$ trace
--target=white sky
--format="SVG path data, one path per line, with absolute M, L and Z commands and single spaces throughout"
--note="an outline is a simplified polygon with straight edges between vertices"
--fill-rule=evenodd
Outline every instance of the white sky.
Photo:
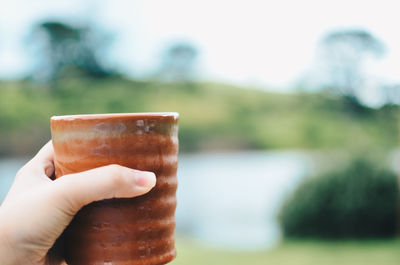
M 64 18 L 73 21 L 79 20 L 90 21 L 116 34 L 115 44 L 108 56 L 123 71 L 131 75 L 146 75 L 158 66 L 160 55 L 167 45 L 177 40 L 189 41 L 200 49 L 200 72 L 204 78 L 249 85 L 270 86 L 285 90 L 296 82 L 311 64 L 318 40 L 328 31 L 340 28 L 361 27 L 370 31 L 387 45 L 388 51 L 385 58 L 372 67 L 375 75 L 392 82 L 400 82 L 400 32 L 398 28 L 400 24 L 400 2 L 395 0 L 364 1 L 360 0 L 337 0 L 333 1 L 311 0 L 293 1 L 287 0 L 272 1 L 264 0 L 167 0 L 94 0 L 90 1 L 78 0 L 0 0 L 0 78 L 11 78 L 20 77 L 27 73 L 32 65 L 26 46 L 26 39 L 32 24 L 39 20 L 49 18 Z

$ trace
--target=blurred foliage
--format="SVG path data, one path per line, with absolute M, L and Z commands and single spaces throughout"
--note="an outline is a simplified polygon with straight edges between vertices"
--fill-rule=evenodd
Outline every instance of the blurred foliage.
M 39 80 L 52 81 L 61 78 L 76 75 L 81 75 L 93 78 L 106 77 L 114 73 L 105 67 L 100 59 L 110 41 L 110 37 L 106 34 L 97 30 L 92 27 L 75 25 L 57 21 L 45 21 L 35 26 L 32 31 L 31 36 L 31 41 L 40 47 L 37 58 L 40 60 L 40 64 L 36 68 L 36 72 L 32 75 Z M 46 69 L 52 70 L 46 73 Z
M 383 163 L 376 158 L 372 159 L 364 155 L 353 158 L 346 167 L 339 165 L 335 168 L 318 176 L 306 179 L 294 192 L 288 199 L 281 210 L 279 220 L 284 236 L 289 237 L 353 238 L 378 237 L 395 237 L 399 195 L 397 176 L 392 171 L 382 168 Z M 369 152 L 374 153 L 374 149 L 370 148 Z
M 398 252 L 400 245 L 400 240 L 370 241 L 313 241 L 309 240 L 293 241 L 285 241 L 269 250 L 256 250 L 252 249 L 248 251 L 233 249 L 219 248 L 189 240 L 178 236 L 176 245 L 177 251 L 177 258 L 170 265 L 200 265 L 207 264 L 230 265 L 264 265 L 268 264 L 279 265 L 372 265 L 380 264 L 389 265 L 395 265 L 400 264 L 400 256 Z
M 160 68 L 155 77 L 158 79 L 168 81 L 186 82 L 191 81 L 194 79 L 196 71 L 195 67 L 197 62 L 198 52 L 197 48 L 193 45 L 189 43 L 183 42 L 174 43 L 174 44 L 167 48 L 162 57 Z
M 376 97 L 382 100 L 382 104 L 393 102 L 393 99 L 386 97 L 390 94 L 396 93 L 397 98 L 399 92 L 392 89 L 393 84 L 387 84 L 370 72 L 371 66 L 375 63 L 377 59 L 382 58 L 386 51 L 385 44 L 377 37 L 366 30 L 357 28 L 350 28 L 332 31 L 325 35 L 320 42 L 316 55 L 316 63 L 309 76 L 305 75 L 305 81 L 311 83 L 308 85 L 315 86 L 319 89 L 328 89 L 343 96 L 349 102 L 350 110 L 356 112 L 363 112 L 365 109 L 364 104 L 368 101 L 365 97 L 373 91 L 380 96 Z
M 310 93 L 286 94 L 266 92 L 214 83 L 169 83 L 137 81 L 114 77 L 103 79 L 67 78 L 59 80 L 56 91 L 50 85 L 24 81 L 0 81 L 0 152 L 3 156 L 31 154 L 50 138 L 49 129 L 49 119 L 52 115 L 94 113 L 123 112 L 180 111 L 180 138 L 182 151 L 259 149 L 293 148 L 319 149 L 358 146 L 379 146 L 385 149 L 394 149 L 397 145 L 398 128 L 397 123 L 397 107 L 390 106 L 377 110 L 369 109 L 362 115 L 349 113 L 346 101 L 341 97 L 327 93 Z

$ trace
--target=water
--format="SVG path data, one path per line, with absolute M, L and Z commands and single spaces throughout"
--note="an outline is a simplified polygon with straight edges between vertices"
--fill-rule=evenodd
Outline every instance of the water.
M 10 159 L 0 159 L 0 202 L 2 202 L 11 186 L 14 179 L 14 177 L 19 169 L 20 168 L 28 161 L 28 159 L 20 158 L 14 158 Z
M 183 230 L 197 238 L 208 243 L 231 247 L 264 247 L 276 243 L 280 235 L 276 220 L 276 216 L 285 196 L 290 192 L 307 172 L 309 167 L 308 159 L 300 153 L 294 152 L 250 152 L 248 153 L 233 153 L 188 155 L 180 157 L 180 165 L 178 175 L 179 181 L 177 219 L 178 230 Z
M 277 243 L 280 237 L 280 233 L 276 218 L 280 206 L 286 196 L 309 171 L 310 165 L 308 158 L 304 153 L 291 151 L 282 151 L 278 152 L 248 152 L 182 155 L 179 159 L 178 181 L 179 179 L 177 218 L 177 231 L 193 237 L 206 243 L 221 246 L 239 248 L 264 248 Z M 0 161 L 0 201 L 4 198 L 18 169 L 25 163 L 28 159 L 6 159 Z

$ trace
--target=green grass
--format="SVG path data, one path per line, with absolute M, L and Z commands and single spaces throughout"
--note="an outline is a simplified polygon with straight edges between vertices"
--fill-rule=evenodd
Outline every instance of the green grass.
M 24 81 L 0 82 L 0 155 L 30 155 L 49 139 L 49 119 L 51 115 L 94 113 L 168 111 L 176 111 L 180 113 L 180 143 L 181 151 L 200 151 L 214 149 L 234 150 L 245 149 L 276 149 L 280 148 L 311 149 L 338 148 L 352 146 L 378 146 L 391 149 L 396 146 L 398 141 L 397 108 L 393 107 L 380 110 L 370 110 L 356 114 L 343 98 L 326 93 L 297 93 L 287 94 L 267 92 L 215 83 L 197 83 L 193 84 L 145 82 L 116 78 L 97 80 L 70 78 L 58 81 L 56 85 L 42 84 Z
M 296 241 L 284 242 L 270 250 L 248 252 L 242 251 L 232 251 L 209 247 L 186 239 L 178 238 L 177 243 L 178 256 L 170 265 L 202 265 L 206 264 L 217 265 L 264 265 L 268 264 L 279 265 L 396 265 L 400 264 L 400 240 L 372 241 L 336 241 L 332 242 L 326 241 Z

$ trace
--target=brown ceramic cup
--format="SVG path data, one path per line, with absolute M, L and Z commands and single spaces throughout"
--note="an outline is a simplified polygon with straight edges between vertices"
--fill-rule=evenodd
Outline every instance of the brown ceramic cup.
M 174 259 L 176 255 L 174 244 L 174 236 L 177 180 L 176 176 L 177 168 L 178 138 L 178 113 L 134 113 L 130 114 L 106 114 L 55 116 L 50 119 L 51 131 L 54 148 L 54 162 L 56 170 L 56 179 L 66 174 L 75 173 L 110 164 L 117 164 L 135 169 L 155 172 L 157 180 L 157 184 L 149 193 L 135 198 L 123 199 L 112 199 L 95 202 L 83 207 L 74 218 L 63 234 L 66 262 L 70 265 L 112 264 L 117 265 L 152 265 L 165 264 Z

